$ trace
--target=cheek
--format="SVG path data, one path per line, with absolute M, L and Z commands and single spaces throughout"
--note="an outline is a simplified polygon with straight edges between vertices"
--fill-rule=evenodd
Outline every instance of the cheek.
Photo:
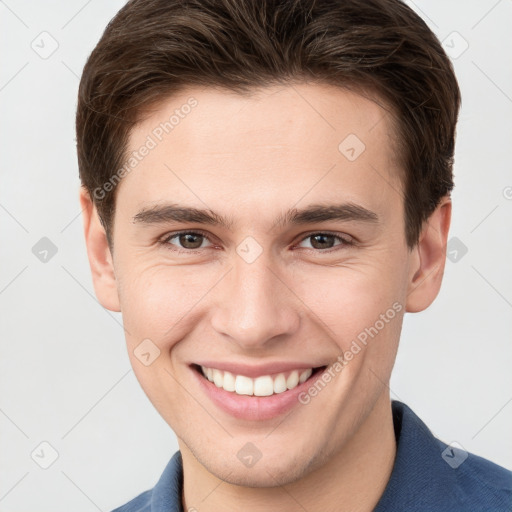
M 127 339 L 130 344 L 139 343 L 141 339 L 148 338 L 159 346 L 161 350 L 167 350 L 191 329 L 195 313 L 195 307 L 215 281 L 211 271 L 199 273 L 181 266 L 167 266 L 160 264 L 147 264 L 143 265 L 126 265 L 124 269 L 130 269 L 130 272 L 121 272 L 119 292 L 124 323 L 127 330 Z
M 119 271 L 120 277 L 119 290 L 127 348 L 132 367 L 138 380 L 146 394 L 157 410 L 165 410 L 166 400 L 177 400 L 180 388 L 176 386 L 174 369 L 170 363 L 168 355 L 182 339 L 194 331 L 198 322 L 198 305 L 205 293 L 206 284 L 197 276 L 181 267 L 174 267 L 159 265 L 134 265 L 125 266 L 130 272 Z M 164 389 L 166 398 L 161 395 Z
M 305 305 L 305 309 L 313 322 L 319 325 L 321 329 L 335 339 L 339 347 L 345 350 L 348 344 L 366 328 L 371 326 L 379 319 L 379 315 L 385 314 L 395 301 L 401 301 L 401 277 L 391 268 L 384 268 L 377 264 L 359 264 L 327 268 L 325 267 L 309 268 L 307 275 L 295 280 L 294 289 Z
M 400 266 L 389 266 L 378 264 L 384 260 L 378 258 L 371 263 L 337 268 L 322 269 L 309 273 L 307 278 L 302 279 L 297 294 L 313 313 L 306 313 L 316 325 L 319 337 L 327 336 L 333 350 L 341 360 L 345 386 L 349 383 L 364 392 L 380 387 L 380 381 L 385 380 L 391 372 L 399 340 L 404 310 L 402 292 L 403 287 Z

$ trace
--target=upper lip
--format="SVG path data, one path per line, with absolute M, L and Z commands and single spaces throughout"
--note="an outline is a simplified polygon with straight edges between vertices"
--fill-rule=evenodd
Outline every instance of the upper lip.
M 265 365 L 253 365 L 245 363 L 239 363 L 215 361 L 202 361 L 200 362 L 195 362 L 194 364 L 208 368 L 212 368 L 224 371 L 227 371 L 235 375 L 241 375 L 253 378 L 261 376 L 282 373 L 294 370 L 303 370 L 311 368 L 316 368 L 326 366 L 326 364 L 315 364 L 310 362 L 296 361 L 279 362 L 279 361 L 263 364 Z

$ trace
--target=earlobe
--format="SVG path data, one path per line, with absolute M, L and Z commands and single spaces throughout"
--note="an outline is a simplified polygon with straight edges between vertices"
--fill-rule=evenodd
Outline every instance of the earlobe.
M 425 310 L 434 300 L 439 293 L 445 268 L 447 239 L 451 218 L 451 200 L 447 195 L 441 201 L 424 225 L 417 245 L 411 252 L 412 264 L 406 303 L 406 312 L 417 312 Z
M 112 255 L 109 246 L 105 230 L 100 220 L 96 207 L 91 199 L 89 194 L 84 187 L 80 187 L 79 199 L 82 211 L 84 233 L 88 257 L 90 265 L 95 293 L 100 303 L 108 310 L 117 312 L 121 312 Z

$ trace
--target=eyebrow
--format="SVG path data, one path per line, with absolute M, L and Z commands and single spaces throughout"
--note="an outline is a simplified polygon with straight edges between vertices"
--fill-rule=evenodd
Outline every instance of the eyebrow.
M 319 204 L 311 205 L 303 209 L 292 208 L 277 218 L 272 227 L 291 225 L 298 225 L 335 220 L 342 221 L 354 221 L 368 223 L 378 223 L 379 219 L 376 213 L 352 202 L 338 204 Z M 159 224 L 171 222 L 184 222 L 197 223 L 224 227 L 229 230 L 234 226 L 233 218 L 227 218 L 209 209 L 201 209 L 173 204 L 161 204 L 140 210 L 132 219 L 134 223 L 150 224 Z

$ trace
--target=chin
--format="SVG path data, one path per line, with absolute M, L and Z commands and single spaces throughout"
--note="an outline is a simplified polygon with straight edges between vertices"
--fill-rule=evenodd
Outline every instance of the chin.
M 296 444 L 297 453 L 275 453 L 270 457 L 263 456 L 251 467 L 246 467 L 235 457 L 229 460 L 216 454 L 212 457 L 211 452 L 204 456 L 200 454 L 196 458 L 209 472 L 227 483 L 239 486 L 258 488 L 272 488 L 290 484 L 301 479 L 316 467 L 322 465 L 324 457 L 320 454 L 312 457 L 304 451 L 300 451 Z

